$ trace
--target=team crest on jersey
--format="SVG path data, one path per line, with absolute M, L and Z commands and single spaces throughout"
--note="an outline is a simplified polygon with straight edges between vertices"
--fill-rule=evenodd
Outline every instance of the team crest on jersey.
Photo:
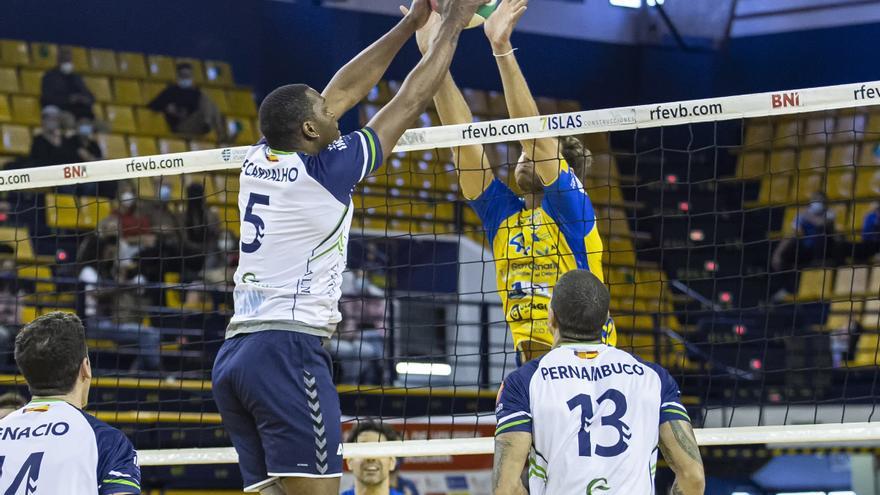
M 609 491 L 610 489 L 607 483 L 607 479 L 603 478 L 598 478 L 591 481 L 588 485 L 586 491 L 586 495 L 600 495 L 601 492 Z

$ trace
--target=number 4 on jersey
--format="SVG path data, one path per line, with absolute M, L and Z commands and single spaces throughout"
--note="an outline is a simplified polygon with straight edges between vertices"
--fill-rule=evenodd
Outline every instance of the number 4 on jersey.
M 595 454 L 601 457 L 614 457 L 626 451 L 628 447 L 627 441 L 632 437 L 629 426 L 621 420 L 627 410 L 626 398 L 621 392 L 615 389 L 609 389 L 596 400 L 598 406 L 609 399 L 614 405 L 614 410 L 611 414 L 601 417 L 601 425 L 615 428 L 618 433 L 618 441 L 612 446 L 595 445 Z M 581 411 L 581 423 L 578 436 L 579 457 L 590 457 L 593 451 L 589 429 L 594 416 L 593 401 L 591 396 L 584 394 L 580 394 L 567 401 L 570 411 L 580 407 Z
M 31 453 L 25 461 L 4 493 L 4 495 L 16 495 L 23 481 L 27 478 L 25 494 L 32 494 L 36 493 L 36 485 L 40 471 L 40 467 L 44 453 L 42 452 Z M 0 482 L 10 477 L 8 476 L 4 477 L 4 465 L 5 457 L 0 456 Z

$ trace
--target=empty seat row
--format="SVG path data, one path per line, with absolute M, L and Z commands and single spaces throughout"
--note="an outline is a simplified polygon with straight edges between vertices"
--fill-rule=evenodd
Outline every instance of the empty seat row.
M 141 79 L 152 79 L 162 81 L 174 81 L 176 64 L 186 62 L 193 66 L 193 77 L 196 83 L 230 87 L 234 85 L 232 70 L 227 62 L 186 58 L 174 58 L 162 55 L 145 55 L 133 52 L 116 52 L 112 50 L 95 48 L 89 49 L 77 46 L 70 46 L 75 71 L 84 74 L 119 76 Z M 42 69 L 54 68 L 57 64 L 58 44 L 38 42 L 29 43 L 19 40 L 0 40 L 0 65 L 10 67 L 28 67 Z

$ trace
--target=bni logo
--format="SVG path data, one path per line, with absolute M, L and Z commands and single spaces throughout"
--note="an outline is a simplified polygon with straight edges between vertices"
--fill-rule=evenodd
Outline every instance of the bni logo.
M 801 106 L 799 92 L 789 92 L 787 93 L 771 94 L 771 102 L 772 108 L 784 108 Z
M 64 178 L 76 178 L 87 177 L 87 169 L 85 165 L 72 165 L 70 166 L 65 166 L 63 169 L 63 174 Z
M 221 156 L 224 161 L 225 162 L 229 162 L 232 154 L 231 149 L 227 148 L 221 151 Z

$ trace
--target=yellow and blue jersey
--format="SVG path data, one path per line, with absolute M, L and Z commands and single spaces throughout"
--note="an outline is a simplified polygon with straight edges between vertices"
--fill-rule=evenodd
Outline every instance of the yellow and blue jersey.
M 588 269 L 603 282 L 602 257 L 603 245 L 597 228 L 594 208 L 581 183 L 563 159 L 558 180 L 544 188 L 544 196 L 539 208 L 527 209 L 523 200 L 498 179 L 494 179 L 487 189 L 470 204 L 481 219 L 494 255 L 498 290 L 513 337 L 515 347 L 519 349 L 522 342 L 531 340 L 552 346 L 552 337 L 547 327 L 547 318 L 551 294 L 557 280 L 562 274 L 575 269 Z M 616 344 L 616 333 L 610 318 L 603 333 L 603 340 L 610 345 Z

